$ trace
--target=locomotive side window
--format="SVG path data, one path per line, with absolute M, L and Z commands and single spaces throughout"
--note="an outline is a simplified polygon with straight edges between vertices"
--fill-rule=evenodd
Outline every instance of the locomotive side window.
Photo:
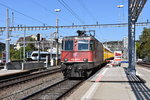
M 88 44 L 89 44 L 88 40 L 78 40 L 78 50 L 88 50 Z
M 94 41 L 92 40 L 90 40 L 90 50 L 94 50 Z
M 73 40 L 66 40 L 65 43 L 65 48 L 63 49 L 68 50 L 73 50 Z
M 64 41 L 62 39 L 62 43 L 61 47 L 62 45 L 62 50 L 64 50 L 64 46 L 63 48 L 64 44 Z

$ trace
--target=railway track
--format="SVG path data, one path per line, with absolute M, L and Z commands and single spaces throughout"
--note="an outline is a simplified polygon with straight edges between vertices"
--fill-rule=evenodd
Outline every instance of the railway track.
M 46 70 L 46 68 L 37 68 L 35 69 L 27 70 L 23 72 L 19 73 L 15 73 L 11 75 L 12 74 L 8 75 L 10 74 L 4 76 L 0 76 L 0 81 L 4 80 L 5 78 L 5 80 L 8 79 L 17 77 L 29 74 L 36 72 L 43 71 L 41 70 Z
M 59 68 L 57 69 L 52 69 L 54 70 L 50 69 L 52 70 L 46 70 L 35 73 L 25 75 L 16 77 L 3 80 L 0 80 L 0 89 L 3 89 L 16 84 L 23 83 L 27 81 L 28 81 L 42 77 L 46 76 L 47 75 L 59 72 L 61 72 L 61 69 Z
M 36 77 L 32 79 L 26 80 L 18 83 L 16 82 L 15 84 L 9 85 L 11 84 L 7 85 L 7 86 L 9 86 L 1 89 L 0 90 L 0 100 L 20 100 L 20 99 L 25 97 L 35 92 L 54 84 L 64 79 L 62 73 L 58 71 L 54 71 L 54 72 L 49 73 L 49 75 L 45 75 L 38 77 Z
M 56 100 L 60 99 L 68 93 L 73 89 L 79 85 L 79 84 L 83 82 L 83 80 L 69 80 L 65 79 L 65 80 L 60 81 L 54 84 L 43 89 L 38 91 L 23 98 L 20 100 Z
M 150 63 L 146 63 L 140 62 L 136 64 L 143 66 L 141 67 L 145 67 L 150 68 Z

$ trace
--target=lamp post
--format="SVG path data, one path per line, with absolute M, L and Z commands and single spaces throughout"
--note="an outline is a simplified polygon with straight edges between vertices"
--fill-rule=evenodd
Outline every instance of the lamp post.
M 123 8 L 125 6 L 123 5 L 117 5 L 117 8 Z M 121 19 L 120 16 L 120 11 L 118 17 L 118 23 L 120 21 L 119 18 Z
M 121 21 L 121 15 L 119 11 L 118 19 L 118 23 L 122 22 Z M 117 44 L 117 49 L 115 50 L 120 51 L 119 47 L 120 45 L 118 44 L 120 44 L 118 39 Z M 123 5 L 117 5 L 117 8 L 123 8 L 125 6 Z
M 58 38 L 59 40 L 59 35 L 58 30 L 59 32 L 58 25 L 59 19 L 58 18 L 58 14 L 56 17 L 56 31 L 55 35 L 56 45 L 56 65 L 58 65 L 58 61 L 59 49 L 59 45 Z M 58 9 L 55 9 L 55 12 L 60 12 L 62 10 Z

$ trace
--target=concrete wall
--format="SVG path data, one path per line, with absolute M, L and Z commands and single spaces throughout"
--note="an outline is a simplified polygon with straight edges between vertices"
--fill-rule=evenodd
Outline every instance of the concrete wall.
M 39 68 L 44 68 L 44 62 L 38 62 L 40 63 L 36 62 L 25 62 L 24 65 L 25 66 L 23 66 L 23 62 L 11 62 L 7 64 L 7 69 L 10 70 L 21 70 L 22 69 L 22 65 L 24 70 L 36 69 Z
M 7 64 L 7 69 L 10 70 L 21 70 L 22 66 L 21 68 L 22 64 L 22 62 L 11 62 Z
M 44 68 L 44 62 L 36 63 L 38 62 L 34 63 L 36 62 L 28 62 L 24 64 L 24 69 L 23 67 L 24 70 L 31 69 Z

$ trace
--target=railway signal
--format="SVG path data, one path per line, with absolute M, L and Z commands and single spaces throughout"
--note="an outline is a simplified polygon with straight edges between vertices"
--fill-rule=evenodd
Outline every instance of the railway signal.
M 37 37 L 37 41 L 40 41 L 41 40 L 41 36 L 38 32 Z
M 40 44 L 41 36 L 39 32 L 37 35 L 38 47 L 38 62 L 40 62 Z

